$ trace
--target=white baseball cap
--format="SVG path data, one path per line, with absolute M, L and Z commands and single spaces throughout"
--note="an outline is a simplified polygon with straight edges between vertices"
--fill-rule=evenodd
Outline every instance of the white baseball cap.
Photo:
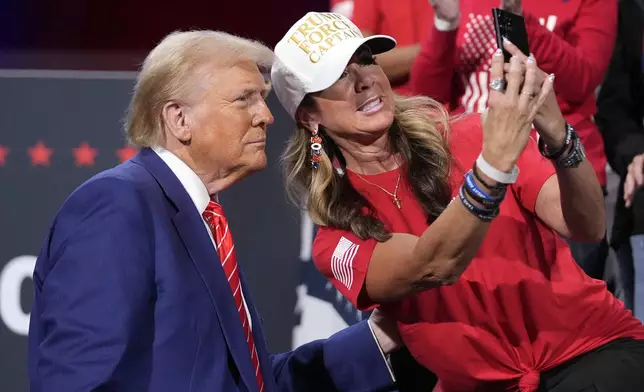
M 329 87 L 339 79 L 355 52 L 363 45 L 369 47 L 373 54 L 379 54 L 393 49 L 397 43 L 394 38 L 384 35 L 376 35 L 365 38 L 355 24 L 343 15 L 336 13 L 309 12 L 294 24 L 274 48 L 275 58 L 271 72 L 271 79 L 274 90 L 279 100 L 289 114 L 293 117 L 306 94 L 321 91 Z

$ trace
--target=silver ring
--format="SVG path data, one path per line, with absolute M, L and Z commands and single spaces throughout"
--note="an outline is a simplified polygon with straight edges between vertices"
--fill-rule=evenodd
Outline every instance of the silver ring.
M 500 92 L 504 92 L 506 87 L 506 83 L 504 79 L 503 78 L 499 78 L 491 81 L 489 85 L 489 88 L 496 91 Z
M 314 151 L 320 151 L 322 147 L 323 146 L 319 143 L 315 143 L 311 144 L 311 149 Z

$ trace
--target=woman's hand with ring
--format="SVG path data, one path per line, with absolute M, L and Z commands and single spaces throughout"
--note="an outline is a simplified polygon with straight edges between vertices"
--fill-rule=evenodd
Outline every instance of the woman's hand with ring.
M 484 134 L 483 151 L 483 158 L 498 170 L 510 172 L 526 145 L 530 136 L 530 130 L 534 119 L 549 90 L 547 83 L 539 91 L 535 89 L 538 69 L 532 60 L 523 62 L 518 56 L 512 56 L 507 73 L 504 69 L 504 56 L 499 49 L 493 56 L 490 74 L 490 90 L 487 113 L 482 117 Z
M 504 41 L 504 48 L 511 54 L 519 59 L 522 63 L 524 67 L 534 67 L 536 71 L 535 77 L 532 83 L 525 82 L 522 90 L 533 94 L 534 98 L 538 96 L 543 100 L 538 106 L 538 110 L 534 119 L 534 125 L 536 130 L 549 148 L 554 150 L 563 145 L 565 138 L 565 120 L 563 117 L 554 92 L 554 74 L 547 75 L 546 73 L 539 69 L 533 56 L 528 57 L 519 49 L 509 41 Z M 540 93 L 545 89 L 548 91 L 546 95 Z M 507 63 L 505 67 L 506 72 L 510 71 Z

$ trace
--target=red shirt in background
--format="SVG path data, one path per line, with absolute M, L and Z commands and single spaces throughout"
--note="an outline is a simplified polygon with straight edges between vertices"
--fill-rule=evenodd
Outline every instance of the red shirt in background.
M 542 186 L 555 173 L 552 164 L 540 155 L 532 138 L 518 162 L 520 173 L 517 183 L 510 186 L 498 217 L 492 222 L 487 235 L 471 264 L 455 284 L 432 289 L 397 302 L 380 305 L 381 309 L 397 318 L 403 339 L 416 360 L 437 375 L 445 392 L 472 390 L 515 390 L 534 391 L 539 381 L 539 374 L 584 353 L 620 337 L 644 338 L 644 326 L 607 290 L 604 282 L 588 277 L 575 262 L 565 241 L 535 216 L 535 203 Z M 312 248 L 313 259 L 318 269 L 348 299 L 360 309 L 370 309 L 379 305 L 372 303 L 364 292 L 365 277 L 376 242 L 372 239 L 362 240 L 351 232 L 320 226 Z M 348 171 L 350 182 L 377 210 L 377 216 L 391 232 L 421 235 L 428 226 L 425 213 L 413 194 L 404 175 L 399 191 L 402 209 L 396 207 L 391 196 Z M 455 161 L 452 172 L 452 194 L 456 197 L 464 175 L 473 165 L 481 150 L 482 134 L 479 115 L 474 115 L 454 123 L 449 144 Z M 399 172 L 395 171 L 363 177 L 391 191 L 395 188 Z
M 352 21 L 363 31 L 368 31 L 374 34 L 383 34 L 391 36 L 397 40 L 397 48 L 421 43 L 426 40 L 434 19 L 434 12 L 428 0 L 355 0 L 354 4 Z M 393 85 L 394 91 L 400 94 L 407 95 L 411 93 L 409 82 L 398 85 Z
M 606 160 L 602 137 L 592 119 L 596 111 L 594 91 L 601 84 L 607 70 L 616 38 L 617 0 L 524 0 L 523 4 L 530 47 L 540 68 L 548 73 L 555 73 L 555 91 L 562 111 L 567 121 L 575 127 L 583 142 L 588 157 L 602 185 L 606 184 Z M 460 0 L 461 14 L 459 29 L 449 32 L 442 32 L 431 26 L 429 36 L 425 41 L 412 69 L 410 84 L 412 92 L 429 96 L 449 105 L 452 110 L 470 112 L 482 112 L 487 105 L 489 86 L 488 73 L 492 55 L 497 48 L 491 9 L 499 6 L 499 0 Z

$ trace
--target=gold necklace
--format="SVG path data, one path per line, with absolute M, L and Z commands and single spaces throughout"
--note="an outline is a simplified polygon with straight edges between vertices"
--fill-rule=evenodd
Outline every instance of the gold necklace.
M 401 200 L 397 197 L 397 193 L 398 191 L 401 178 L 401 173 L 399 173 L 395 189 L 393 193 L 390 192 L 383 187 L 377 184 L 375 184 L 367 180 L 358 173 L 354 173 L 360 178 L 367 183 L 373 186 L 377 187 L 392 197 L 393 197 L 393 201 L 396 205 L 398 209 L 401 209 Z

